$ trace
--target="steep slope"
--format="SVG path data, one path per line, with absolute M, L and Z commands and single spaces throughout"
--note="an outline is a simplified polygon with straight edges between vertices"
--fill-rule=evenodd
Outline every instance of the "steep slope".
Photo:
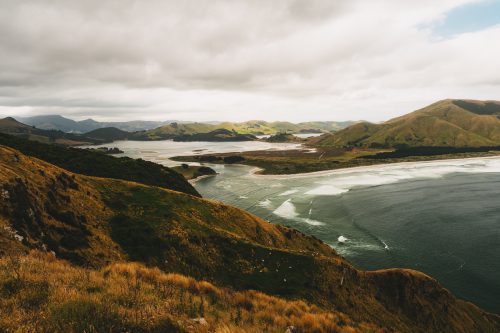
M 233 333 L 253 332 L 282 333 L 292 326 L 295 333 L 324 332 L 348 333 L 359 332 L 384 333 L 388 331 L 373 324 L 352 321 L 349 317 L 331 309 L 324 309 L 300 300 L 288 300 L 253 291 L 238 291 L 228 288 L 220 288 L 208 282 L 177 274 L 166 274 L 155 268 L 149 268 L 136 263 L 115 263 L 98 270 L 73 266 L 46 253 L 32 251 L 29 255 L 0 258 L 0 309 L 0 331 L 11 332 L 53 333 L 84 332 L 196 333 L 201 332 Z
M 351 126 L 332 135 L 325 135 L 311 140 L 311 144 L 322 146 L 363 146 L 367 147 L 430 146 L 465 147 L 496 146 L 500 145 L 500 119 L 496 114 L 500 108 L 500 102 L 490 102 L 455 100 L 444 100 L 403 116 L 393 119 L 381 124 L 362 123 Z
M 271 224 L 236 208 L 176 192 L 123 181 L 76 175 L 42 161 L 29 157 L 9 148 L 0 147 L 0 175 L 2 200 L 0 204 L 0 250 L 5 253 L 33 248 L 54 251 L 57 256 L 79 264 L 101 267 L 115 261 L 128 260 L 139 261 L 166 271 L 185 274 L 223 286 L 230 286 L 237 289 L 254 289 L 288 298 L 301 298 L 325 308 L 343 312 L 354 322 L 365 322 L 384 327 L 389 331 L 414 332 L 495 332 L 499 330 L 499 318 L 486 313 L 469 303 L 456 299 L 432 278 L 411 270 L 391 270 L 371 272 L 358 271 L 322 242 L 292 229 Z
M 2 134 L 0 134 L 0 144 L 16 149 L 29 156 L 33 156 L 71 171 L 86 175 L 127 180 L 142 183 L 148 185 L 157 186 L 197 196 L 201 196 L 188 181 L 186 181 L 181 175 L 169 168 L 158 164 L 140 159 L 133 159 L 126 157 L 117 158 L 94 151 L 71 148 L 55 145 L 50 145 L 36 142 L 32 142 L 24 139 Z
M 12 117 L 8 117 L 6 118 L 0 119 L 0 130 L 2 133 L 11 134 L 20 134 L 29 133 L 29 132 L 34 129 L 30 126 L 24 124 L 17 121 L 13 118 Z
M 55 130 L 45 130 L 36 128 L 19 122 L 13 118 L 9 117 L 0 120 L 0 133 L 18 136 L 31 140 L 47 143 L 53 143 L 70 146 L 94 143 L 100 143 L 103 141 L 99 139 L 93 139 L 80 135 L 73 134 Z

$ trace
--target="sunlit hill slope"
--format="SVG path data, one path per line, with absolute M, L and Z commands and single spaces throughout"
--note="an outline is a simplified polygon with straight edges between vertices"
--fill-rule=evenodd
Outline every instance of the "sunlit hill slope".
M 318 313 L 316 332 L 362 331 L 441 332 L 498 332 L 500 325 L 499 318 L 483 311 L 472 304 L 457 299 L 430 277 L 418 272 L 400 269 L 366 272 L 357 270 L 321 241 L 289 228 L 268 223 L 239 209 L 183 193 L 121 180 L 91 177 L 75 174 L 7 147 L 0 146 L 0 250 L 5 258 L 12 258 L 29 250 L 52 251 L 58 258 L 67 260 L 72 265 L 33 255 L 12 260 L 3 258 L 0 264 L 10 269 L 2 269 L 0 287 L 3 296 L 0 329 L 18 329 L 20 325 L 43 328 L 46 324 L 50 331 L 82 331 L 77 321 L 66 321 L 57 317 L 86 313 L 87 323 L 111 323 L 123 331 L 154 331 L 165 317 L 167 304 L 180 304 L 179 313 L 172 324 L 180 326 L 179 330 L 190 330 L 187 317 L 200 316 L 200 290 L 211 289 L 206 293 L 219 293 L 244 297 L 244 290 L 256 290 L 278 298 L 269 298 L 269 311 L 278 313 L 278 303 L 291 308 L 288 317 L 278 316 L 251 323 L 252 314 L 268 296 L 259 294 L 254 300 L 246 302 L 227 301 L 226 312 L 219 311 L 223 297 L 204 298 L 203 308 L 214 310 L 208 317 L 206 331 L 214 331 L 223 324 L 272 331 L 284 331 L 287 325 L 304 325 L 299 319 L 309 307 L 312 315 Z M 205 280 L 216 287 L 192 280 L 180 283 L 172 276 L 166 276 L 161 272 L 187 275 L 199 280 Z M 302 310 L 295 313 L 293 300 L 303 300 Z M 198 310 L 182 310 L 185 303 L 197 304 Z M 159 309 L 136 306 L 135 298 Z M 138 262 L 158 270 L 131 265 L 130 261 Z M 172 292 L 161 292 L 168 285 Z M 191 297 L 191 301 L 179 297 Z M 303 332 L 314 331 L 303 328 Z

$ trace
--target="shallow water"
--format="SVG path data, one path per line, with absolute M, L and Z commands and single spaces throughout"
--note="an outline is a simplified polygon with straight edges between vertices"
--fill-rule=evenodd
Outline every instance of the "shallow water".
M 270 143 L 257 141 L 235 142 L 175 142 L 171 140 L 165 140 L 163 141 L 118 141 L 108 144 L 88 146 L 84 146 L 81 148 L 112 147 L 116 147 L 124 151 L 124 154 L 119 154 L 114 156 L 126 156 L 134 158 L 141 158 L 168 166 L 180 165 L 180 162 L 169 160 L 169 157 L 178 156 L 197 155 L 213 153 L 241 152 L 248 151 L 275 149 L 296 149 L 301 147 L 301 144 L 287 143 Z
M 289 225 L 321 239 L 333 247 L 357 267 L 363 269 L 375 269 L 393 267 L 413 268 L 428 273 L 458 296 L 472 301 L 490 311 L 500 313 L 500 158 L 437 161 L 368 167 L 296 176 L 257 176 L 250 173 L 252 167 L 213 165 L 219 175 L 200 180 L 194 184 L 203 196 L 218 199 L 247 210 L 272 222 Z M 212 152 L 218 151 L 253 150 L 263 148 L 286 149 L 284 144 L 269 144 L 256 146 L 249 142 L 232 145 L 214 143 L 130 142 L 114 144 L 133 157 L 140 157 L 169 165 L 168 156 L 185 154 L 195 149 L 206 149 Z

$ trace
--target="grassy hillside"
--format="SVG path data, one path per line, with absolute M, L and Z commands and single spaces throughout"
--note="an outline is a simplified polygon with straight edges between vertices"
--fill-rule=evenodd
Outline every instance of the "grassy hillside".
M 42 316 L 56 325 L 65 325 L 64 317 L 88 310 L 87 320 L 122 325 L 121 318 L 135 322 L 144 320 L 154 326 L 159 317 L 149 315 L 149 310 L 131 312 L 130 317 L 123 314 L 132 299 L 156 298 L 154 291 L 160 289 L 161 272 L 155 277 L 145 277 L 156 289 L 149 291 L 140 291 L 132 286 L 143 282 L 133 278 L 134 268 L 126 268 L 125 278 L 117 277 L 118 289 L 129 281 L 128 287 L 120 289 L 137 296 L 116 299 L 113 281 L 100 283 L 116 273 L 106 273 L 106 266 L 117 262 L 138 261 L 166 272 L 174 272 L 205 280 L 220 287 L 242 290 L 253 289 L 289 300 L 301 298 L 324 312 L 332 311 L 330 322 L 336 325 L 338 318 L 345 318 L 342 325 L 353 323 L 354 330 L 370 331 L 368 327 L 379 326 L 388 331 L 415 332 L 496 332 L 500 327 L 499 318 L 484 312 L 473 305 L 456 299 L 429 276 L 410 270 L 358 271 L 321 241 L 289 228 L 271 224 L 236 208 L 169 190 L 118 180 L 88 177 L 74 174 L 6 147 L 0 147 L 0 175 L 2 200 L 0 204 L 0 251 L 8 255 L 33 249 L 53 251 L 57 256 L 77 264 L 104 270 L 103 276 L 90 271 L 88 281 L 96 281 L 92 289 L 83 289 L 84 278 L 74 281 L 66 270 L 58 271 L 58 283 L 70 283 L 76 290 L 67 298 L 54 293 L 57 289 L 47 287 L 48 316 Z M 10 311 L 24 305 L 45 304 L 37 296 L 32 304 L 30 288 L 17 295 L 15 281 L 1 286 L 15 306 L 9 307 Z M 243 318 L 254 307 L 247 302 L 236 305 L 236 318 Z M 61 309 L 60 299 L 69 300 L 79 298 L 90 299 L 91 303 L 63 303 Z M 31 286 L 16 266 L 9 271 L 16 277 Z M 114 302 L 104 308 L 102 294 Z M 331 332 L 333 328 L 319 328 L 316 332 Z M 159 315 L 167 312 L 160 308 L 152 310 Z M 228 301 L 229 308 L 238 303 Z M 42 290 L 35 282 L 33 289 Z M 192 299 L 188 304 L 200 304 Z M 64 332 L 65 326 L 55 326 Z M 101 318 L 101 309 L 107 315 Z M 163 297 L 171 295 L 166 291 Z M 293 318 L 292 312 L 286 317 Z
M 181 175 L 169 168 L 158 164 L 140 159 L 133 159 L 126 157 L 117 158 L 109 156 L 97 151 L 92 151 L 34 142 L 8 135 L 0 134 L 0 144 L 14 148 L 27 155 L 35 157 L 71 171 L 92 176 L 121 179 L 170 189 L 197 196 L 200 196 L 193 186 L 186 181 Z
M 98 129 L 85 133 L 86 138 L 87 137 L 96 139 L 101 140 L 104 142 L 111 142 L 117 140 L 124 140 L 129 139 L 132 135 L 131 133 L 124 131 L 114 127 L 105 127 L 107 128 L 102 128 Z
M 338 146 L 390 147 L 407 146 L 413 147 L 422 146 L 463 147 L 500 146 L 500 120 L 499 116 L 500 102 L 490 102 L 458 100 L 444 100 L 403 116 L 393 119 L 381 124 L 359 123 L 344 129 L 334 134 L 327 134 L 310 140 L 311 144 L 319 146 Z
M 286 132 L 294 133 L 313 132 L 329 132 L 338 130 L 351 124 L 354 122 L 334 122 L 330 121 L 320 122 L 308 122 L 295 124 L 288 122 L 270 122 L 255 120 L 240 123 L 224 122 L 216 124 L 200 123 L 173 123 L 151 130 L 134 133 L 134 138 L 140 140 L 147 140 L 170 139 L 180 135 L 190 135 L 202 133 L 206 133 L 217 130 L 222 129 L 235 132 L 239 134 L 264 135 L 281 133 Z
M 115 263 L 98 270 L 72 266 L 46 253 L 34 251 L 26 256 L 0 258 L 0 283 L 2 296 L 0 300 L 0 330 L 23 332 L 160 332 L 168 333 L 205 332 L 233 333 L 256 332 L 284 333 L 288 326 L 294 326 L 297 332 L 384 332 L 374 324 L 353 322 L 349 317 L 336 311 L 323 309 L 313 304 L 298 300 L 294 301 L 271 296 L 255 291 L 236 291 L 232 289 L 218 287 L 210 283 L 177 274 L 166 274 L 157 269 L 134 263 Z
M 172 123 L 170 124 L 146 131 L 142 131 L 134 133 L 133 139 L 138 140 L 151 140 L 172 139 L 177 136 L 182 135 L 190 135 L 200 133 L 207 133 L 214 130 L 219 128 L 212 124 L 200 123 Z
M 216 129 L 216 130 L 205 133 L 185 134 L 174 137 L 174 141 L 184 142 L 189 141 L 197 141 L 220 142 L 245 141 L 253 141 L 258 139 L 254 135 L 248 134 L 240 134 L 236 132 L 224 129 Z
M 26 125 L 17 121 L 14 118 L 9 117 L 0 119 L 0 133 L 12 135 L 35 141 L 46 143 L 53 143 L 63 145 L 72 146 L 84 144 L 98 143 L 102 143 L 103 140 L 99 139 L 93 139 L 82 135 L 67 133 L 57 130 L 45 130 Z
M 344 122 L 325 121 L 311 122 L 295 123 L 280 121 L 270 122 L 255 120 L 238 123 L 225 122 L 218 125 L 218 127 L 236 131 L 236 132 L 256 135 L 273 134 L 288 132 L 292 133 L 331 132 L 339 130 L 353 123 L 352 121 Z
M 268 138 L 265 140 L 268 142 L 277 143 L 296 142 L 296 143 L 305 142 L 306 140 L 293 135 L 294 134 L 282 133 L 277 133 L 279 134 L 272 135 Z

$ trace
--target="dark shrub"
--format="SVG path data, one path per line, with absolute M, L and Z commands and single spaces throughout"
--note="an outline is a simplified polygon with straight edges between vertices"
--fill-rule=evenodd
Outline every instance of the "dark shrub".
M 224 163 L 229 164 L 231 164 L 241 162 L 245 160 L 245 158 L 241 156 L 234 155 L 232 156 L 228 156 L 223 158 Z
M 89 300 L 71 300 L 56 306 L 51 307 L 44 324 L 45 332 L 126 332 L 126 326 L 122 321 L 120 316 L 111 308 L 99 303 L 93 302 Z
M 22 288 L 23 284 L 22 280 L 21 280 L 14 278 L 10 278 L 0 283 L 0 296 L 5 297 L 11 297 L 18 293 Z
M 208 167 L 203 166 L 198 169 L 199 173 L 200 173 L 204 175 L 216 174 L 216 172 L 214 170 L 209 167 Z
M 46 303 L 49 297 L 49 285 L 47 281 L 41 281 L 37 282 L 29 282 L 25 284 L 25 285 L 19 294 L 20 302 L 21 306 L 28 309 L 37 309 L 42 305 Z

